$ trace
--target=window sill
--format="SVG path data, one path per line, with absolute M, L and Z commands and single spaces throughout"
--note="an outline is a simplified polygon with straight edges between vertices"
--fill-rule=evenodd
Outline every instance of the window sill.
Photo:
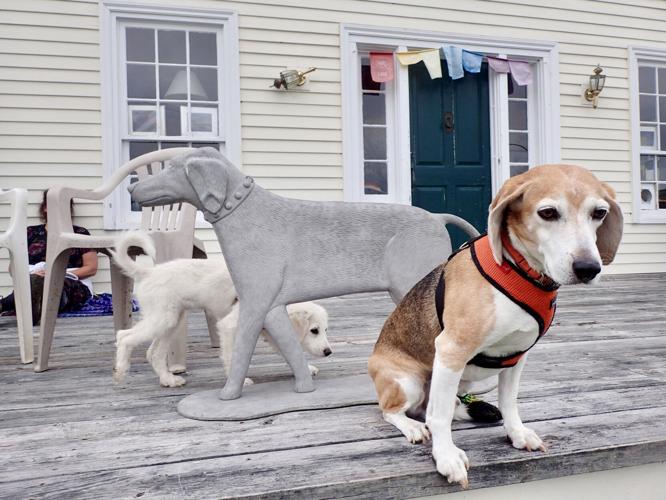
M 640 209 L 634 212 L 633 222 L 641 224 L 666 224 L 666 210 L 640 210 Z

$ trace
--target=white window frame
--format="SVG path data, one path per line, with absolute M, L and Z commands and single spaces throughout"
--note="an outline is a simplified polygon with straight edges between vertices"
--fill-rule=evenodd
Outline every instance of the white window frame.
M 651 224 L 661 224 L 666 223 L 666 209 L 642 210 L 641 205 L 640 193 L 641 189 L 640 166 L 641 145 L 640 140 L 640 129 L 639 78 L 639 63 L 666 65 L 666 49 L 630 46 L 628 50 L 629 68 L 629 87 L 630 95 L 632 160 L 632 219 L 634 223 Z
M 438 48 L 445 44 L 459 45 L 469 50 L 497 56 L 519 58 L 533 63 L 534 77 L 531 95 L 528 102 L 529 150 L 530 165 L 560 162 L 559 65 L 558 44 L 554 42 L 495 38 L 389 28 L 343 24 L 341 28 L 341 45 L 343 140 L 343 172 L 344 200 L 349 201 L 378 201 L 411 204 L 411 173 L 408 69 L 395 62 L 394 94 L 391 102 L 393 130 L 388 132 L 387 146 L 394 149 L 388 156 L 394 160 L 388 165 L 389 178 L 393 179 L 395 191 L 386 196 L 363 194 L 363 181 L 362 107 L 359 86 L 360 72 L 359 53 L 371 50 L 388 52 L 419 49 Z M 492 191 L 493 195 L 510 175 L 509 160 L 508 104 L 507 75 L 489 70 Z M 387 101 L 392 98 L 387 94 Z
M 120 62 L 123 58 L 118 49 L 119 43 L 118 35 L 120 26 L 127 23 L 166 24 L 183 27 L 212 27 L 222 32 L 221 52 L 217 57 L 224 62 L 218 83 L 218 98 L 221 111 L 219 129 L 224 131 L 225 152 L 233 163 L 241 165 L 240 92 L 238 16 L 235 11 L 220 9 L 183 8 L 151 4 L 141 4 L 126 0 L 103 0 L 100 4 L 101 56 L 102 134 L 102 157 L 104 178 L 110 177 L 116 169 L 127 161 L 126 153 L 123 149 L 123 131 L 128 118 L 122 98 L 126 83 L 124 79 L 125 71 L 121 71 Z M 124 188 L 129 183 L 129 178 L 104 201 L 104 229 L 127 229 L 136 225 L 132 214 L 128 214 L 129 196 Z M 209 227 L 198 214 L 197 227 Z M 193 142 L 208 142 L 204 137 L 192 137 Z

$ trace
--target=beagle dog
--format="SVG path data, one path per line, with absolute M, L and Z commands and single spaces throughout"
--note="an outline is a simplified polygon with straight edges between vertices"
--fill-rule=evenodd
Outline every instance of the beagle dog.
M 499 375 L 498 400 L 506 431 L 514 448 L 545 451 L 546 446 L 536 433 L 522 423 L 516 403 L 520 376 L 527 357 L 526 353 L 547 330 L 553 318 L 558 285 L 597 282 L 602 264 L 609 264 L 614 258 L 622 236 L 623 217 L 612 188 L 584 168 L 571 165 L 543 165 L 508 180 L 502 187 L 490 206 L 487 234 L 471 242 L 426 276 L 410 290 L 385 323 L 368 364 L 384 419 L 395 426 L 413 443 L 432 439 L 432 450 L 437 469 L 449 481 L 468 486 L 467 471 L 469 464 L 466 454 L 452 443 L 451 420 L 460 414 L 458 394 L 464 394 L 472 382 Z M 425 408 L 425 423 L 411 417 L 422 416 Z

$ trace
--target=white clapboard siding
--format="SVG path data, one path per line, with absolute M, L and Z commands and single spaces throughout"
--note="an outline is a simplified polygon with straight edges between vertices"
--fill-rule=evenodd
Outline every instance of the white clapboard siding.
M 563 161 L 584 164 L 615 189 L 628 220 L 631 216 L 631 156 L 627 45 L 666 46 L 666 4 L 655 0 L 563 0 L 546 4 L 539 0 L 442 2 L 438 0 L 330 0 L 326 2 L 304 2 L 300 0 L 260 0 L 244 1 L 184 0 L 169 3 L 178 7 L 231 8 L 239 12 L 242 149 L 243 168 L 267 188 L 286 196 L 323 200 L 343 199 L 340 22 L 453 33 L 474 33 L 507 38 L 559 42 L 560 76 L 561 154 Z M 90 189 L 102 183 L 99 6 L 97 0 L 25 0 L 0 2 L 0 188 L 25 187 L 30 190 L 29 220 L 35 224 L 41 190 L 60 183 Z M 628 225 L 618 259 L 608 272 L 641 272 L 666 271 L 666 225 Z M 273 78 L 285 67 L 304 68 L 316 65 L 306 92 L 282 92 L 267 88 Z M 604 66 L 607 82 L 596 111 L 581 102 L 581 87 L 598 61 Z M 76 206 L 76 222 L 95 232 L 104 232 L 102 206 L 96 202 Z M 201 229 L 196 232 L 210 253 L 219 253 L 219 246 L 211 229 Z M 98 291 L 109 289 L 108 261 L 101 256 L 100 272 L 96 278 Z M 0 251 L 0 294 L 8 291 L 12 283 L 5 271 L 8 257 Z M 6 227 L 9 208 L 0 205 L 0 229 Z

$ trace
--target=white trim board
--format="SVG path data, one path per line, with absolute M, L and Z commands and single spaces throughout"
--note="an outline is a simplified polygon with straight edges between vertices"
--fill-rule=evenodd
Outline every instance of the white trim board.
M 241 131 L 239 42 L 238 15 L 235 11 L 220 9 L 183 8 L 154 4 L 141 4 L 128 0 L 101 0 L 100 5 L 100 38 L 102 125 L 102 150 L 103 172 L 105 179 L 119 166 L 126 162 L 122 155 L 120 128 L 116 125 L 122 122 L 123 118 L 116 89 L 123 88 L 123 82 L 120 82 L 117 30 L 118 22 L 139 21 L 213 26 L 222 29 L 222 53 L 217 56 L 224 61 L 224 80 L 218 83 L 222 90 L 218 97 L 223 113 L 224 123 L 217 124 L 224 132 L 225 151 L 229 158 L 240 167 L 241 163 Z M 122 229 L 123 223 L 118 218 L 114 206 L 120 206 L 119 188 L 104 202 L 104 229 Z M 209 227 L 208 223 L 204 224 L 197 223 L 197 227 Z
M 372 201 L 371 197 L 363 197 L 361 186 L 362 146 L 360 142 L 361 105 L 357 89 L 358 76 L 358 49 L 399 50 L 438 48 L 446 44 L 458 45 L 470 50 L 501 56 L 517 57 L 534 62 L 535 115 L 539 117 L 538 126 L 531 130 L 537 135 L 530 143 L 538 146 L 533 157 L 534 164 L 560 162 L 559 61 L 558 44 L 554 42 L 487 37 L 415 30 L 341 24 L 341 41 L 343 152 L 343 175 L 344 199 L 350 201 Z M 398 203 L 411 204 L 408 70 L 396 63 L 395 90 L 395 101 L 392 106 L 396 114 L 396 124 L 394 128 L 393 156 L 396 160 L 394 175 L 397 191 L 389 200 Z M 509 176 L 508 118 L 508 106 L 506 98 L 506 75 L 489 72 L 492 189 L 494 194 Z

